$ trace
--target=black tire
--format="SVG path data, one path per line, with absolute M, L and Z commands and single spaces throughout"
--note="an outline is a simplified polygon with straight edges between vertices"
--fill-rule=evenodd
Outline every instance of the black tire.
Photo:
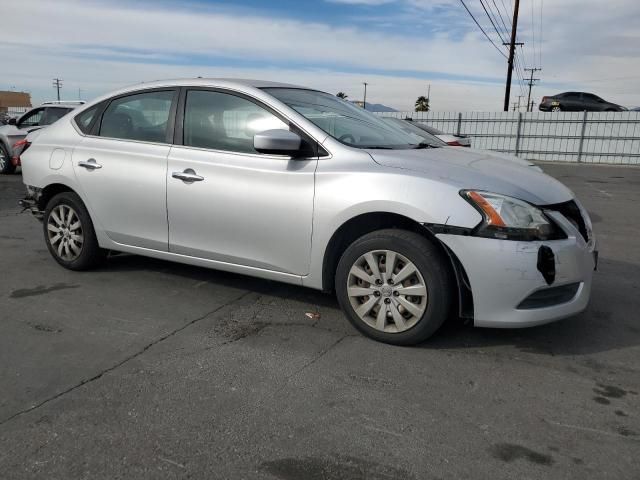
M 78 195 L 72 192 L 63 192 L 56 195 L 50 199 L 46 207 L 43 218 L 43 227 L 45 242 L 50 253 L 59 264 L 68 269 L 77 271 L 90 269 L 100 264 L 107 255 L 107 251 L 100 248 L 95 233 L 92 221 L 88 212 L 84 204 Z M 49 225 L 52 221 L 55 225 L 55 220 L 52 216 L 52 212 L 60 206 L 69 207 L 74 211 L 80 223 L 80 230 L 83 237 L 83 241 L 79 253 L 76 258 L 68 260 L 64 258 L 58 253 L 58 249 L 52 245 L 49 233 Z
M 454 281 L 448 260 L 440 248 L 424 237 L 414 232 L 395 229 L 385 229 L 366 234 L 355 241 L 346 249 L 338 263 L 335 279 L 335 289 L 338 300 L 349 321 L 361 332 L 369 337 L 382 342 L 397 345 L 414 345 L 424 341 L 436 332 L 448 317 L 454 297 Z M 368 252 L 377 250 L 390 250 L 403 256 L 415 265 L 425 281 L 427 292 L 427 304 L 423 314 L 412 327 L 400 332 L 391 333 L 374 328 L 360 318 L 353 308 L 347 290 L 350 271 L 355 262 Z
M 11 174 L 15 172 L 16 168 L 13 164 L 10 156 L 5 146 L 0 142 L 0 174 Z

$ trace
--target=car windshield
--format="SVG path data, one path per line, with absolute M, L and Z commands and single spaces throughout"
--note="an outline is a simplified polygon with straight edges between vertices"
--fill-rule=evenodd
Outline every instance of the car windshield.
M 419 148 L 424 146 L 423 140 L 420 136 L 407 133 L 401 129 L 384 121 L 379 117 L 349 102 L 323 92 L 292 88 L 264 88 L 265 91 L 295 110 L 328 134 L 342 143 L 356 148 L 385 149 L 402 149 Z
M 447 146 L 446 142 L 438 138 L 430 133 L 425 129 L 420 128 L 411 122 L 397 118 L 389 117 L 381 117 L 386 122 L 395 125 L 407 133 L 417 135 L 423 139 L 423 141 L 428 143 L 432 146 Z

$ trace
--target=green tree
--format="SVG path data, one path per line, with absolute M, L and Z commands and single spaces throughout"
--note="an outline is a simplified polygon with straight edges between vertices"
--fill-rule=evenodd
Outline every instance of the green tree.
M 339 92 L 335 95 L 338 97 L 344 100 L 346 100 L 348 97 L 348 95 L 343 92 Z
M 423 96 L 419 96 L 415 103 L 415 111 L 418 112 L 428 112 L 430 108 L 429 101 L 428 97 Z

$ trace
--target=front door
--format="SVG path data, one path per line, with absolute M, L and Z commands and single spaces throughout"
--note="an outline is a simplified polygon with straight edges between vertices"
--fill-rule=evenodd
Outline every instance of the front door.
M 167 179 L 167 191 L 169 234 L 169 251 L 176 253 L 234 264 L 299 275 L 308 273 L 311 236 L 316 158 L 294 159 L 284 156 L 260 154 L 253 149 L 253 135 L 261 131 L 278 128 L 289 129 L 288 125 L 261 105 L 243 96 L 211 90 L 193 89 L 185 93 L 182 145 L 173 146 L 169 156 Z
M 168 239 L 166 209 L 166 182 L 167 160 L 170 148 L 167 141 L 171 136 L 168 126 L 172 103 L 177 100 L 176 90 L 162 90 L 129 95 L 114 99 L 105 110 L 96 136 L 85 136 L 72 154 L 73 167 L 94 220 L 110 238 L 118 243 L 164 251 L 168 250 Z

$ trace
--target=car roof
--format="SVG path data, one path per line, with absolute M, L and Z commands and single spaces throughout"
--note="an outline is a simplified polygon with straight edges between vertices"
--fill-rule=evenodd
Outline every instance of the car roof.
M 46 107 L 49 108 L 75 108 L 83 105 L 87 102 L 81 101 L 48 101 L 41 104 L 34 108 Z
M 226 87 L 230 88 L 237 87 L 270 88 L 287 88 L 308 89 L 308 87 L 285 83 L 265 80 L 230 78 L 211 78 L 198 77 L 194 78 L 186 78 L 159 80 L 147 82 L 143 82 L 125 87 L 119 91 L 123 92 L 149 88 L 179 86 L 195 86 L 218 87 Z

